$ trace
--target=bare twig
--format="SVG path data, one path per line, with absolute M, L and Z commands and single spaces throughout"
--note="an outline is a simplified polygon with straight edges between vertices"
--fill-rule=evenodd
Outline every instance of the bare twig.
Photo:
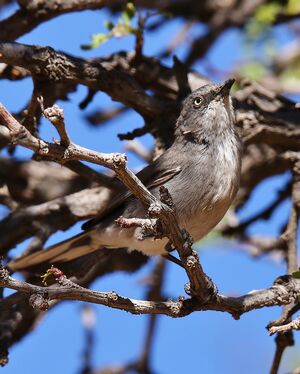
M 63 110 L 56 105 L 46 109 L 44 107 L 43 98 L 39 96 L 38 101 L 41 107 L 41 110 L 43 114 L 54 126 L 59 134 L 61 139 L 60 144 L 66 148 L 70 147 L 71 140 L 66 130 L 64 119 L 64 115 Z M 104 174 L 99 173 L 93 169 L 82 163 L 78 160 L 74 160 L 63 163 L 66 167 L 80 175 L 84 176 L 88 178 L 92 181 L 94 181 L 106 187 L 111 188 L 116 188 L 121 186 L 118 183 L 114 178 Z
M 144 346 L 139 359 L 138 359 L 136 364 L 134 366 L 142 373 L 151 373 L 150 366 L 151 360 L 150 362 L 151 351 L 153 348 L 153 343 L 155 331 L 157 324 L 157 319 L 158 315 L 153 314 L 149 316 L 148 325 Z M 152 285 L 150 285 L 149 290 L 147 296 L 147 300 L 157 301 L 162 300 L 162 287 L 166 264 L 164 259 L 160 258 L 157 262 L 152 275 Z
M 204 304 L 203 301 L 195 297 L 188 299 L 183 299 L 181 296 L 178 300 L 158 301 L 147 301 L 131 299 L 121 296 L 114 292 L 98 292 L 84 288 L 74 283 L 62 275 L 59 279 L 59 285 L 54 285 L 47 287 L 42 287 L 12 278 L 3 267 L 0 272 L 0 287 L 4 287 L 16 290 L 28 295 L 31 297 L 31 303 L 36 307 L 45 309 L 54 300 L 78 300 L 108 306 L 117 309 L 125 310 L 133 314 L 162 314 L 176 318 L 185 316 L 196 311 L 213 310 L 227 312 L 237 319 L 243 314 L 251 310 L 278 305 L 286 305 L 292 303 L 300 292 L 300 280 L 289 276 L 285 276 L 278 278 L 270 288 L 251 292 L 245 295 L 238 297 L 230 297 L 219 294 Z
M 300 328 L 300 316 L 297 316 L 295 319 L 290 322 L 280 326 L 273 326 L 269 328 L 269 332 L 271 336 L 272 335 L 276 333 L 283 333 L 287 332 L 291 330 L 299 330 Z
M 120 188 L 120 181 L 118 180 L 113 176 L 111 176 L 98 172 L 90 167 L 79 161 L 75 160 L 71 161 L 69 161 L 65 163 L 64 162 L 64 166 L 81 176 L 87 178 L 90 182 L 94 182 L 100 185 L 111 189 L 115 189 Z
M 128 111 L 128 108 L 124 106 L 121 107 L 102 110 L 98 110 L 94 112 L 86 117 L 87 121 L 93 126 L 99 126 L 106 123 L 108 121 L 112 119 L 115 119 L 127 111 Z
M 239 225 L 231 227 L 226 227 L 223 231 L 222 233 L 226 235 L 240 234 L 244 234 L 246 229 L 253 223 L 261 219 L 266 220 L 270 218 L 276 208 L 284 201 L 290 196 L 291 190 L 291 183 L 289 183 L 280 191 L 279 191 L 277 196 L 271 204 L 261 211 L 258 212 L 248 219 L 240 223 Z
M 243 236 L 243 243 L 245 243 L 247 248 L 248 248 L 251 255 L 255 257 L 256 257 L 267 254 L 274 251 L 280 252 L 280 253 L 284 259 L 286 256 L 286 247 L 287 249 L 286 243 L 282 238 L 278 237 L 265 237 L 247 236 Z
M 298 303 L 289 308 L 285 308 L 282 314 L 279 318 L 275 320 L 270 322 L 267 327 L 269 330 L 270 332 L 270 328 L 274 326 L 278 326 L 282 325 L 288 321 L 293 315 L 295 313 L 300 310 L 300 303 Z
M 38 84 L 34 83 L 34 86 L 32 96 L 30 102 L 26 111 L 26 116 L 23 122 L 23 124 L 34 136 L 35 134 L 37 129 L 36 128 L 36 111 L 38 107 L 38 104 L 37 99 L 40 92 L 39 87 L 38 89 Z
M 78 221 L 89 218 L 106 209 L 110 194 L 110 192 L 107 188 L 97 187 L 99 188 L 85 189 L 80 191 L 66 196 L 60 197 L 38 205 L 26 206 L 9 215 L 0 222 L 0 231 L 1 235 L 0 250 L 0 254 L 4 254 L 12 247 L 26 239 L 36 235 L 40 230 L 41 225 L 46 227 L 51 220 L 51 228 L 52 232 L 59 230 L 65 230 Z
M 157 314 L 151 314 L 148 318 L 148 322 L 145 340 L 143 348 L 140 355 L 137 360 L 124 366 L 124 372 L 129 372 L 133 370 L 141 374 L 152 374 L 150 357 L 153 346 L 154 337 L 157 324 Z M 162 289 L 161 291 L 164 276 L 165 266 L 165 261 L 163 258 L 159 258 L 157 261 L 149 280 L 150 284 L 146 297 L 147 300 L 156 301 L 162 300 Z
M 151 161 L 152 157 L 152 152 L 145 148 L 142 143 L 135 139 L 136 140 L 127 141 L 125 144 L 124 148 L 127 150 L 132 152 L 144 161 L 149 162 Z
M 180 61 L 175 55 L 173 58 L 173 68 L 175 76 L 177 81 L 178 87 L 178 99 L 184 99 L 190 92 L 191 94 L 191 89 L 188 80 L 188 71 L 187 66 Z
M 293 174 L 292 197 L 292 209 L 289 222 L 287 228 L 286 232 L 283 236 L 287 242 L 287 256 L 288 272 L 290 274 L 298 269 L 297 248 L 298 227 L 300 206 L 300 193 L 299 195 L 300 187 L 300 160 L 294 164 L 293 169 Z
M 292 335 L 291 332 L 289 332 L 282 334 L 278 334 L 275 339 L 276 343 L 276 349 L 270 372 L 270 374 L 277 374 L 284 351 L 288 346 L 293 346 L 294 344 L 294 340 Z
M 299 217 L 300 198 L 299 194 L 300 180 L 300 172 L 299 174 L 300 161 L 296 160 L 293 165 L 292 197 L 292 208 L 289 221 L 285 233 L 281 236 L 287 245 L 287 253 L 286 257 L 288 274 L 296 271 L 298 267 L 297 250 L 298 225 Z M 300 320 L 298 316 L 294 321 L 288 322 L 291 311 L 294 312 L 295 308 L 294 309 L 288 306 L 284 306 L 282 315 L 279 320 L 272 323 L 268 327 L 270 335 L 277 333 L 278 334 L 275 340 L 276 344 L 276 350 L 271 370 L 271 374 L 276 374 L 278 371 L 283 353 L 286 347 L 294 344 L 292 329 L 298 330 L 300 327 Z M 282 320 L 284 321 L 284 325 L 279 325 L 278 322 Z
M 94 332 L 96 322 L 96 318 L 95 313 L 91 306 L 85 304 L 82 308 L 82 324 L 84 328 L 85 339 L 85 343 L 83 355 L 83 364 L 81 374 L 88 374 L 92 373 L 92 352 L 94 347 L 95 339 L 95 330 Z
M 149 132 L 149 128 L 147 125 L 143 125 L 145 126 L 135 129 L 132 131 L 122 134 L 118 134 L 118 138 L 121 140 L 133 140 L 138 137 L 140 137 L 148 133 Z
M 47 119 L 51 122 L 56 129 L 58 133 L 60 136 L 61 141 L 61 145 L 62 145 L 67 148 L 71 143 L 71 141 L 68 134 L 66 130 L 64 119 L 64 111 L 57 105 L 56 104 L 44 110 L 43 99 L 41 96 L 38 98 L 39 104 L 40 102 L 42 112 Z

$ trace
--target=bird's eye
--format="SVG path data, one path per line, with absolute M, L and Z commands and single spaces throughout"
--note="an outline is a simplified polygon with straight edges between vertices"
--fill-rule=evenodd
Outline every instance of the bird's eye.
M 202 101 L 200 97 L 196 97 L 194 100 L 194 105 L 195 107 L 199 107 L 201 105 Z

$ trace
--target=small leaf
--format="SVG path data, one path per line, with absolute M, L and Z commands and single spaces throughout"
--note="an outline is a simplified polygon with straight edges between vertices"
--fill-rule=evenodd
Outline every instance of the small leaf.
M 92 35 L 92 42 L 91 44 L 93 48 L 95 48 L 102 44 L 109 39 L 110 35 L 108 34 L 98 33 L 100 34 L 96 34 Z
M 125 8 L 126 13 L 127 12 L 129 18 L 132 19 L 135 15 L 135 7 L 133 3 L 131 2 L 127 3 L 127 4 Z
M 123 20 L 126 25 L 129 25 L 132 18 L 134 17 L 135 13 L 135 8 L 133 3 L 129 2 L 130 3 L 127 3 L 125 8 L 123 12 L 122 11 L 122 16 Z
M 81 48 L 85 50 L 87 50 L 96 48 L 108 40 L 111 36 L 111 34 L 95 34 L 93 35 L 92 36 L 92 40 L 90 44 L 86 45 L 82 45 Z
M 51 273 L 51 269 L 48 269 L 46 273 L 42 275 L 41 274 L 42 281 L 42 283 L 44 286 L 48 286 L 48 283 L 46 283 L 50 280 L 49 279 L 53 278 L 54 281 L 54 277 L 52 271 Z

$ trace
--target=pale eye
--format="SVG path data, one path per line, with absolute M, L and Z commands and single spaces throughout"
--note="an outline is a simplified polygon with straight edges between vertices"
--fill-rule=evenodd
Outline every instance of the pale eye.
M 194 100 L 194 105 L 195 107 L 199 107 L 201 105 L 202 101 L 200 97 L 196 97 Z

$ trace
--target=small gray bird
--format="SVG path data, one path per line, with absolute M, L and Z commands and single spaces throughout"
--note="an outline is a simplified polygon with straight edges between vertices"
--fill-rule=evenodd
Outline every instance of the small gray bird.
M 162 184 L 167 188 L 174 202 L 179 226 L 187 230 L 196 242 L 205 236 L 223 217 L 235 197 L 239 184 L 241 157 L 241 143 L 235 131 L 235 117 L 229 92 L 235 80 L 231 79 L 222 84 L 214 85 L 208 84 L 192 92 L 183 102 L 182 109 L 176 124 L 174 144 L 150 165 L 143 169 L 138 176 L 155 196 L 159 198 L 159 188 Z M 42 263 L 49 263 L 54 264 L 72 260 L 102 248 L 126 248 L 130 251 L 137 250 L 147 255 L 162 255 L 167 254 L 167 238 L 157 239 L 150 236 L 140 240 L 141 228 L 123 228 L 115 222 L 118 217 L 122 216 L 126 218 L 145 218 L 147 213 L 143 205 L 134 197 L 130 191 L 126 191 L 117 196 L 113 196 L 107 210 L 100 215 L 83 225 L 84 232 L 76 236 L 36 253 L 16 259 L 9 264 L 11 270 L 21 270 Z

